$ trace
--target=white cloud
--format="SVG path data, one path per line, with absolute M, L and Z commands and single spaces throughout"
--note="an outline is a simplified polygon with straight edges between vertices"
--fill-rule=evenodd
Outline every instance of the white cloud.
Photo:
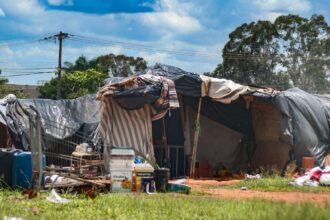
M 133 44 L 141 44 L 156 48 L 167 48 L 178 51 L 183 50 L 195 50 L 209 52 L 219 52 L 222 47 L 218 45 L 213 45 L 201 46 L 196 43 L 188 43 L 187 36 L 194 34 L 196 36 L 202 33 L 205 29 L 200 22 L 200 8 L 192 3 L 183 3 L 176 0 L 159 0 L 153 6 L 155 11 L 146 13 L 133 13 L 105 14 L 101 15 L 67 11 L 55 10 L 48 10 L 37 0 L 0 0 L 0 7 L 14 18 L 5 22 L 6 27 L 14 27 L 17 32 L 28 34 L 37 38 L 45 37 L 47 33 L 57 32 L 60 30 L 74 34 L 115 41 L 129 42 Z M 149 66 L 157 62 L 173 65 L 191 71 L 201 72 L 212 71 L 216 64 L 220 61 L 220 57 L 212 60 L 204 57 L 190 57 L 178 56 L 165 51 L 157 52 L 151 50 L 147 51 L 131 50 L 124 46 L 117 46 L 87 45 L 80 42 L 72 42 L 68 40 L 64 42 L 63 53 L 63 61 L 74 62 L 78 56 L 83 55 L 90 59 L 100 55 L 112 53 L 117 54 L 125 54 L 131 56 L 142 56 L 148 61 Z M 34 62 L 36 65 L 42 61 L 56 65 L 58 49 L 58 45 L 50 43 L 45 44 L 11 48 L 13 54 L 7 55 L 9 59 L 28 65 L 29 61 Z M 133 35 L 131 33 L 137 31 L 142 32 L 153 37 L 147 37 L 145 42 L 129 40 Z M 51 0 L 53 4 L 57 4 L 61 0 Z M 130 36 L 125 35 L 127 32 Z
M 0 5 L 7 13 L 8 14 L 13 14 L 20 17 L 28 16 L 32 15 L 31 16 L 42 13 L 44 11 L 43 7 L 39 4 L 38 0 L 1 0 Z
M 73 0 L 48 0 L 48 4 L 55 6 L 66 5 L 73 5 Z
M 257 7 L 262 10 L 269 11 L 278 11 L 297 12 L 305 12 L 310 10 L 311 8 L 311 3 L 307 0 L 251 0 L 252 3 Z
M 250 13 L 251 14 L 253 19 L 257 19 L 274 21 L 278 16 L 283 15 L 290 13 L 302 14 L 310 12 L 312 8 L 312 6 L 309 0 L 242 0 L 243 3 L 250 5 L 252 5 L 252 9 Z
M 178 14 L 174 12 L 158 12 L 154 13 L 147 13 L 142 16 L 141 15 L 141 19 L 145 25 L 155 28 L 155 30 L 159 31 L 163 29 L 164 31 L 164 28 L 168 30 L 176 31 L 179 33 L 183 33 L 187 34 L 193 32 L 201 30 L 201 25 L 198 20 L 190 16 Z
M 153 6 L 154 12 L 140 14 L 142 22 L 146 25 L 154 28 L 175 31 L 179 33 L 184 33 L 186 34 L 201 30 L 202 26 L 198 19 L 192 15 L 198 13 L 198 8 L 194 4 L 185 2 L 180 2 L 177 0 L 158 0 Z
M 2 8 L 0 8 L 0 17 L 4 17 L 5 15 L 5 14 Z
M 269 11 L 265 12 L 264 12 L 258 15 L 264 19 L 274 22 L 276 19 L 278 17 L 285 14 L 285 13 L 278 12 Z

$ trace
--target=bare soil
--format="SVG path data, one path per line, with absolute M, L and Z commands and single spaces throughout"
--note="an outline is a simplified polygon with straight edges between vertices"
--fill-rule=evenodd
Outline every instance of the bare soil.
M 220 198 L 243 199 L 249 199 L 258 198 L 275 201 L 280 201 L 292 203 L 298 203 L 309 202 L 314 203 L 319 205 L 330 204 L 330 192 L 315 193 L 307 192 L 267 192 L 251 190 L 227 189 L 216 188 L 212 189 L 204 186 L 225 186 L 238 184 L 240 180 L 228 180 L 224 181 L 218 180 L 213 179 L 213 180 L 208 179 L 202 180 L 189 179 L 187 182 L 187 185 L 191 186 L 194 190 L 211 194 L 213 197 Z

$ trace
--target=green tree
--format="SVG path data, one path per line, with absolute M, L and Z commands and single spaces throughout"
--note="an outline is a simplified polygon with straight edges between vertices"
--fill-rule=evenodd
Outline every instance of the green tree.
M 107 75 L 96 71 L 93 69 L 89 69 L 85 71 L 75 71 L 71 73 L 67 73 L 63 75 L 61 82 L 61 90 L 62 98 L 67 99 L 71 99 L 75 98 L 92 93 L 96 92 L 98 88 L 107 77 Z M 57 83 L 57 78 L 53 78 L 52 80 L 39 88 L 40 96 L 41 98 L 45 98 L 56 99 Z
M 139 73 L 144 72 L 147 68 L 147 63 L 144 59 L 140 57 L 136 57 L 121 55 L 107 54 L 109 55 L 105 55 L 99 56 L 89 61 L 84 56 L 80 56 L 75 62 L 74 64 L 67 62 L 64 63 L 64 70 L 67 72 L 71 72 L 77 70 L 83 71 L 91 68 L 103 73 L 107 74 L 111 77 L 112 76 L 118 76 L 125 77 Z
M 61 90 L 62 98 L 66 99 L 69 98 L 75 98 L 91 93 L 95 93 L 104 80 L 105 79 L 112 76 L 119 76 L 126 77 L 138 73 L 144 72 L 147 67 L 147 63 L 144 59 L 139 57 L 135 58 L 130 56 L 109 54 L 107 55 L 102 55 L 90 60 L 83 56 L 80 56 L 74 63 L 66 62 L 64 64 L 64 74 L 61 81 Z M 40 97 L 45 98 L 56 99 L 57 89 L 57 78 L 54 78 L 44 85 L 39 87 Z
M 12 86 L 8 85 L 7 86 L 8 80 L 7 78 L 0 77 L 0 99 L 8 95 L 9 94 L 13 94 L 18 98 L 26 98 L 26 94 L 25 94 L 20 91 L 13 88 Z M 1 74 L 1 70 L 0 68 L 0 72 Z
M 219 64 L 215 70 L 208 74 L 215 77 L 231 79 L 237 82 L 245 84 L 254 84 L 268 86 L 274 86 L 279 89 L 286 89 L 292 86 L 297 86 L 309 92 L 326 92 L 329 88 L 329 84 L 327 72 L 329 68 L 330 42 L 329 38 L 330 34 L 330 29 L 325 21 L 323 16 L 318 15 L 314 15 L 309 19 L 304 18 L 294 15 L 289 15 L 285 16 L 279 16 L 273 23 L 268 21 L 259 21 L 248 24 L 244 24 L 236 28 L 229 36 L 229 40 L 224 47 L 223 52 L 223 63 Z

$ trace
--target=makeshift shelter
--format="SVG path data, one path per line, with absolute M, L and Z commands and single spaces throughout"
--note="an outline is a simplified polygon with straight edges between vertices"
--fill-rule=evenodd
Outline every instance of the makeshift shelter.
M 228 80 L 213 78 L 190 73 L 174 67 L 157 64 L 148 70 L 146 74 L 134 76 L 127 78 L 117 78 L 111 80 L 98 92 L 97 99 L 101 101 L 101 126 L 100 131 L 105 143 L 105 148 L 112 147 L 131 147 L 141 151 L 141 146 L 132 143 L 127 146 L 127 143 L 117 145 L 113 143 L 115 138 L 110 129 L 117 125 L 110 118 L 121 117 L 119 111 L 128 111 L 144 108 L 150 108 L 149 115 L 142 120 L 150 127 L 150 118 L 154 120 L 152 124 L 153 134 L 144 135 L 144 139 L 148 140 L 152 139 L 154 145 L 163 145 L 168 158 L 171 151 L 169 145 L 182 145 L 185 159 L 191 157 L 201 161 L 208 160 L 213 167 L 222 165 L 227 167 L 240 169 L 248 166 L 251 162 L 255 153 L 256 142 L 250 105 L 253 95 L 265 102 L 277 95 L 274 90 L 240 85 Z M 155 160 L 149 140 L 148 145 L 143 145 L 144 152 L 148 152 L 149 159 Z M 141 135 L 131 130 L 121 130 L 128 137 Z M 114 103 L 120 107 L 113 111 L 106 107 Z M 175 89 L 168 89 L 171 81 L 175 84 Z M 159 108 L 158 103 L 166 103 Z M 180 104 L 173 107 L 173 103 Z M 286 154 L 285 161 L 288 159 Z
M 75 149 L 76 145 L 85 142 L 92 142 L 99 122 L 99 103 L 95 99 L 95 95 L 88 95 L 86 96 L 71 100 L 28 99 L 18 99 L 11 97 L 11 99 L 3 99 L 0 111 L 1 109 L 0 123 L 3 122 L 10 136 L 11 141 L 16 148 L 28 151 L 30 148 L 29 125 L 27 109 L 31 107 L 35 108 L 41 115 L 42 131 L 42 144 L 47 157 L 47 163 L 50 164 L 63 165 L 61 158 L 61 155 L 70 155 Z

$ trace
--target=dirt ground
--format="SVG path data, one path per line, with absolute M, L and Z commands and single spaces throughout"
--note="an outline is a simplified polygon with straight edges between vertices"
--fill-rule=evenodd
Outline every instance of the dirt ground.
M 194 190 L 209 193 L 213 196 L 217 198 L 223 198 L 244 199 L 259 198 L 276 201 L 282 201 L 286 202 L 295 203 L 310 202 L 318 204 L 323 205 L 330 202 L 330 192 L 317 193 L 303 192 L 267 192 L 251 190 L 227 189 L 215 188 L 217 189 L 208 188 L 202 186 L 223 186 L 234 185 L 240 182 L 240 180 L 229 180 L 225 181 L 213 180 L 199 180 L 189 179 L 187 181 L 187 185 L 191 186 Z

